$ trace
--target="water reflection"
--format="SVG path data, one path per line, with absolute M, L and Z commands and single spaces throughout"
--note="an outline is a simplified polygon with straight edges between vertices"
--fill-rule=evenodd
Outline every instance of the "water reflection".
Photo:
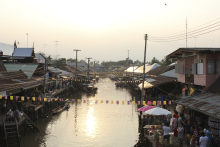
M 52 115 L 48 118 L 42 119 L 38 119 L 37 123 L 41 128 L 41 132 L 36 133 L 28 132 L 28 135 L 22 138 L 22 146 L 30 146 L 34 147 L 47 146 L 59 147 L 63 146 L 68 147 L 73 146 L 100 147 L 120 147 L 124 146 L 128 147 L 133 146 L 138 138 L 138 120 L 137 105 L 127 104 L 127 101 L 131 101 L 136 99 L 138 97 L 132 90 L 115 88 L 115 84 L 112 82 L 106 82 L 106 80 L 100 80 L 98 84 L 98 89 L 97 94 L 93 95 L 78 93 L 74 94 L 70 99 L 79 99 L 82 101 L 78 102 L 72 103 L 68 111 L 64 111 L 57 115 Z M 106 100 L 110 100 L 108 104 L 106 104 Z M 119 104 L 116 104 L 116 101 L 119 101 Z M 86 103 L 82 102 L 86 99 Z M 110 101 L 114 101 L 113 105 Z M 95 103 L 97 99 L 98 103 Z M 121 103 L 124 101 L 124 104 Z
M 93 113 L 94 109 L 93 107 L 90 107 L 88 111 L 87 117 L 86 124 L 87 127 L 85 131 L 88 133 L 86 134 L 92 138 L 96 137 L 95 136 L 95 125 L 97 124 L 96 120 L 96 116 L 95 118 Z

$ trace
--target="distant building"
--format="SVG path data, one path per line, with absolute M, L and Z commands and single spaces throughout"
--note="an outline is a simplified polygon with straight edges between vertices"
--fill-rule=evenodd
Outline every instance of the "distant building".
M 79 63 L 81 62 L 77 63 L 77 67 L 80 67 L 86 70 L 89 68 L 86 66 L 89 66 L 85 63 Z M 67 66 L 75 66 L 76 68 L 76 62 L 75 62 L 68 60 L 67 62 Z

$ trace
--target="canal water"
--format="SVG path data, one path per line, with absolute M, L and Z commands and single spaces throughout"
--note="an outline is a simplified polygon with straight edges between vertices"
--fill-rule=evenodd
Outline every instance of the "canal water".
M 69 109 L 64 111 L 57 115 L 51 115 L 47 118 L 41 118 L 36 121 L 36 123 L 39 127 L 41 131 L 33 134 L 29 129 L 26 136 L 22 136 L 22 146 L 27 147 L 45 147 L 43 146 L 52 147 L 119 147 L 131 147 L 135 145 L 138 139 L 139 134 L 138 131 L 138 118 L 137 105 L 131 105 L 133 104 L 128 105 L 127 101 L 137 100 L 138 93 L 130 89 L 126 89 L 116 88 L 114 82 L 112 82 L 107 78 L 98 80 L 100 81 L 97 83 L 98 89 L 97 94 L 92 95 L 81 93 L 74 94 L 68 98 L 73 99 L 81 99 L 81 102 L 75 102 L 70 104 L 71 106 Z M 119 101 L 119 104 L 116 104 L 116 101 Z M 122 101 L 125 101 L 124 105 L 123 106 Z M 54 108 L 57 106 L 54 102 Z M 110 101 L 106 104 L 106 100 Z M 49 112 L 51 114 L 52 107 Z M 83 100 L 86 100 L 85 104 Z M 103 100 L 103 103 L 100 102 Z

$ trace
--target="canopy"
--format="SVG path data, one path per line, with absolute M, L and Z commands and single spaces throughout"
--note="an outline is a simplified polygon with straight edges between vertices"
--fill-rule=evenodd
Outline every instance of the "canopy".
M 143 111 L 144 112 L 153 108 L 157 108 L 155 106 L 151 106 L 148 105 L 144 106 L 138 109 L 138 111 Z
M 158 107 L 145 111 L 146 114 L 153 115 L 166 115 L 171 114 L 171 112 L 165 109 Z

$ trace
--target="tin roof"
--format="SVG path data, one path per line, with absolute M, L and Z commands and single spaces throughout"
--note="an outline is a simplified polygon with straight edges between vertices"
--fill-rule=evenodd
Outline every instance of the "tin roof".
M 144 85 L 144 89 L 150 88 L 152 87 L 161 85 L 166 83 L 175 82 L 176 80 L 176 78 L 169 77 L 163 76 L 158 76 L 156 77 L 152 76 L 148 76 L 145 78 Z M 142 83 L 138 85 L 139 89 L 142 90 Z
M 34 48 L 15 48 L 13 53 L 12 56 L 13 59 L 23 59 L 25 57 L 32 57 L 32 55 Z
M 1 79 L 27 79 L 27 75 L 24 74 L 23 71 L 19 70 L 21 71 L 2 71 L 1 70 L 0 75 L 3 75 Z
M 183 53 L 198 53 L 196 54 L 201 53 L 209 52 L 211 53 L 220 52 L 220 48 L 180 48 L 176 50 L 168 55 L 166 56 L 169 58 L 176 58 L 182 56 Z
M 135 67 L 132 66 L 130 67 L 123 72 L 131 72 L 135 71 L 138 67 L 139 66 L 133 66 Z
M 219 94 L 209 93 L 202 93 L 200 94 L 195 96 L 191 96 L 183 99 L 174 101 L 175 103 L 180 104 L 191 109 L 199 112 L 212 117 L 219 118 L 220 120 L 220 96 Z
M 38 64 L 28 64 L 12 63 L 4 63 L 4 67 L 5 66 L 7 71 L 17 71 L 22 70 L 24 73 L 25 74 L 29 77 L 27 78 L 30 79 L 37 68 L 38 66 Z
M 175 69 L 175 66 L 174 65 L 170 66 L 168 65 L 166 66 L 160 66 L 154 69 L 147 72 L 148 75 L 153 75 L 157 76 L 164 73 L 173 69 Z
M 159 64 L 155 63 L 151 65 L 147 64 L 145 64 L 145 69 L 145 73 L 149 72 L 149 71 L 154 69 L 160 66 Z M 142 66 L 141 66 L 134 71 L 136 73 L 143 73 L 143 71 L 144 65 Z

